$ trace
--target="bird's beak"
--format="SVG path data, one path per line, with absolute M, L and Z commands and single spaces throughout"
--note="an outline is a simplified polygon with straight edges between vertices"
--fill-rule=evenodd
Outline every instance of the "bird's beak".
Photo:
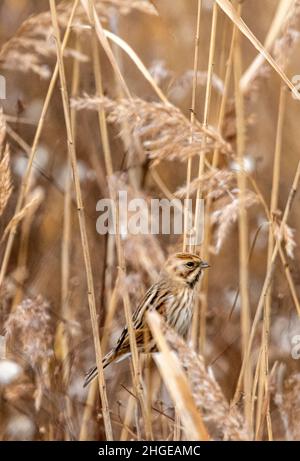
M 200 267 L 201 265 L 201 269 L 205 269 L 210 267 L 210 266 L 207 262 L 203 261 L 202 260 Z

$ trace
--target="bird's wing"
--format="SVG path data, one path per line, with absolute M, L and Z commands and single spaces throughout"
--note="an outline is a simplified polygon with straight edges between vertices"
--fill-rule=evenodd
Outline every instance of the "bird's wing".
M 145 312 L 153 307 L 155 309 L 159 309 L 159 306 L 163 304 L 165 297 L 162 292 L 161 287 L 161 283 L 157 282 L 148 289 L 134 313 L 133 312 L 132 319 L 133 327 L 135 331 L 135 335 L 137 344 L 143 341 L 144 334 L 146 329 L 148 329 L 147 325 L 145 321 Z M 118 340 L 115 350 L 116 353 L 121 352 L 122 349 L 126 349 L 129 345 L 129 338 L 127 325 L 123 330 Z

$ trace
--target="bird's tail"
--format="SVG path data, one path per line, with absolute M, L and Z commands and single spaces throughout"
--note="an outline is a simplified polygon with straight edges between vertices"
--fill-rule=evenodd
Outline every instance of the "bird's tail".
M 86 375 L 85 380 L 83 387 L 86 387 L 96 378 L 98 374 L 98 369 L 96 365 L 95 367 L 93 367 L 88 371 Z M 104 357 L 102 362 L 103 368 L 104 368 L 110 364 L 114 359 L 116 355 L 114 351 L 112 350 Z

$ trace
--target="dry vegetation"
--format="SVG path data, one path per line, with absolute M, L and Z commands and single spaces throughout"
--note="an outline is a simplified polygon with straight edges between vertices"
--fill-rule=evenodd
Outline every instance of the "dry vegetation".
M 247 0 L 231 3 L 226 0 L 72 0 L 62 2 L 25 0 L 0 2 L 0 72 L 6 79 L 7 99 L 1 101 L 0 124 L 0 262 L 0 440 L 184 440 L 191 439 L 234 440 L 300 440 L 300 303 L 299 196 L 297 192 L 300 173 L 298 132 L 300 109 L 293 76 L 298 75 L 300 0 Z M 186 344 L 154 314 L 147 320 L 160 351 L 155 357 L 137 356 L 133 340 L 132 359 L 110 365 L 88 389 L 83 389 L 84 372 L 113 345 L 123 325 L 146 288 L 154 281 L 167 255 L 185 246 L 185 237 L 172 235 L 102 236 L 96 233 L 96 202 L 103 197 L 116 197 L 118 190 L 127 190 L 129 198 L 203 198 L 205 202 L 204 243 L 196 249 L 212 266 L 201 282 L 198 307 L 193 320 L 190 340 Z

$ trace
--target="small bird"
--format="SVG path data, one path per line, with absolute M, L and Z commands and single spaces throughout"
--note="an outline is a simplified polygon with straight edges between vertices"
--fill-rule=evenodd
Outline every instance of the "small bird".
M 161 272 L 157 281 L 148 290 L 132 316 L 132 320 L 138 351 L 149 353 L 157 350 L 146 320 L 146 313 L 150 311 L 155 310 L 163 317 L 166 323 L 180 335 L 185 338 L 188 333 L 192 318 L 193 310 L 195 302 L 196 286 L 203 269 L 210 267 L 206 262 L 202 261 L 200 257 L 191 253 L 177 253 L 170 256 L 167 260 Z M 116 345 L 103 359 L 103 369 L 113 361 L 120 361 L 130 354 L 130 343 L 127 325 L 123 330 L 118 340 Z M 98 374 L 97 367 L 94 367 L 87 373 L 84 385 L 85 388 Z

